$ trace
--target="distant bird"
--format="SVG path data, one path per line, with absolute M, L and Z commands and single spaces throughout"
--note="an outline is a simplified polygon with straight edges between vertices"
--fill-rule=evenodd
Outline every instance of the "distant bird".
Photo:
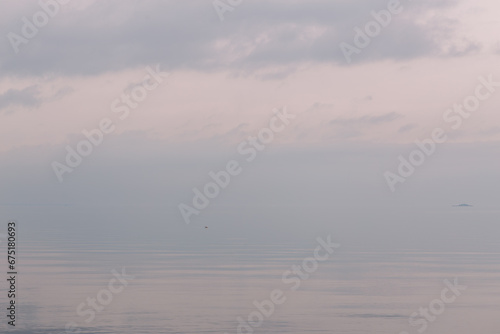
M 455 207 L 473 207 L 473 205 L 467 204 L 460 204 L 456 205 L 452 205 Z
M 209 226 L 205 226 L 205 229 L 209 228 L 207 227 Z

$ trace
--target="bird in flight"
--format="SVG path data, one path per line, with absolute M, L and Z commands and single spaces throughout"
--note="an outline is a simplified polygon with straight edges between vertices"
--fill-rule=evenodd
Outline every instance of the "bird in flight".
M 208 226 L 205 226 L 205 229 L 208 229 Z

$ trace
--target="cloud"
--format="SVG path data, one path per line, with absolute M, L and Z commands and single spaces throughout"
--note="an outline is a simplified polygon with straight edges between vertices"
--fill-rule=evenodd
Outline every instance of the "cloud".
M 39 106 L 41 102 L 41 98 L 39 96 L 39 91 L 37 86 L 30 86 L 21 90 L 15 89 L 10 89 L 0 95 L 0 110 L 6 109 L 11 106 L 34 107 Z
M 328 110 L 334 107 L 334 104 L 330 103 L 315 102 L 312 106 L 305 111 L 306 112 L 315 112 L 324 109 Z
M 414 123 L 410 123 L 400 127 L 401 128 L 397 131 L 400 133 L 404 133 L 412 130 L 416 128 L 418 125 Z
M 500 42 L 495 43 L 492 47 L 491 46 L 492 52 L 493 54 L 500 55 Z
M 263 81 L 272 80 L 282 80 L 287 78 L 296 71 L 296 67 L 288 67 L 284 69 L 275 69 L 267 70 L 262 73 L 256 73 L 256 77 Z
M 370 95 L 367 96 L 361 99 L 359 99 L 359 101 L 364 102 L 368 102 L 373 101 L 373 97 Z
M 130 0 L 113 1 L 96 1 L 83 7 L 70 3 L 26 44 L 20 45 L 20 52 L 15 54 L 7 38 L 2 39 L 0 50 L 0 73 L 21 76 L 53 74 L 72 75 L 91 75 L 160 63 L 164 69 L 193 69 L 207 71 L 226 69 L 234 71 L 252 71 L 274 66 L 285 66 L 285 70 L 264 74 L 262 80 L 285 78 L 296 64 L 313 62 L 346 65 L 338 44 L 353 41 L 355 26 L 362 26 L 372 19 L 369 12 L 386 8 L 388 0 L 330 1 L 317 0 L 273 1 L 254 0 L 245 2 L 228 13 L 225 21 L 220 23 L 211 1 L 198 0 L 186 1 L 155 1 L 134 2 Z M 459 56 L 477 49 L 472 41 L 454 45 L 458 32 L 457 22 L 447 22 L 440 24 L 421 24 L 422 18 L 436 23 L 444 14 L 436 15 L 457 6 L 458 1 L 440 1 L 422 0 L 417 3 L 407 3 L 405 10 L 356 58 L 356 63 L 393 59 L 397 60 L 431 56 Z M 41 8 L 36 5 L 24 7 L 0 22 L 0 30 L 6 35 L 10 32 L 21 34 L 22 16 L 30 17 Z
M 46 101 L 55 101 L 61 99 L 66 96 L 74 92 L 75 91 L 74 88 L 73 88 L 69 86 L 64 86 L 55 92 L 53 95 L 46 99 Z
M 500 134 L 500 127 L 498 126 L 493 126 L 478 132 L 477 134 L 481 136 L 489 137 L 491 136 L 495 136 L 499 134 Z
M 386 123 L 391 122 L 402 117 L 402 115 L 398 113 L 394 112 L 390 112 L 385 114 L 377 116 L 373 116 L 365 115 L 360 117 L 348 118 L 338 118 L 329 122 L 332 125 L 374 125 L 382 123 Z

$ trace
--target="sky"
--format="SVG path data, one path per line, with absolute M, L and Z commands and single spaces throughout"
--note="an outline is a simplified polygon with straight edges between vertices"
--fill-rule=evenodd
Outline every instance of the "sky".
M 498 144 L 500 137 L 500 95 L 498 62 L 500 55 L 500 5 L 494 0 L 345 1 L 305 0 L 243 1 L 59 1 L 5 1 L 0 6 L 0 109 L 1 215 L 25 222 L 35 231 L 64 226 L 70 231 L 94 224 L 113 234 L 117 226 L 134 234 L 139 222 L 175 236 L 209 224 L 226 237 L 268 238 L 267 231 L 278 239 L 288 236 L 313 238 L 324 229 L 342 234 L 354 244 L 382 247 L 384 239 L 405 246 L 405 227 L 418 235 L 411 247 L 423 247 L 424 231 L 438 225 L 444 239 L 450 225 L 460 221 L 464 229 L 453 234 L 458 248 L 461 235 L 481 239 L 498 232 L 488 215 L 497 210 Z M 203 210 L 193 206 L 194 190 L 213 181 L 209 173 L 223 170 L 233 160 L 242 168 Z M 255 160 L 240 151 L 251 148 L 249 137 L 255 138 L 284 112 L 292 115 L 261 149 L 254 147 Z M 402 156 L 408 162 L 419 143 L 430 139 L 437 128 L 445 139 L 412 158 L 425 160 L 405 177 L 399 170 Z M 67 164 L 68 149 L 92 151 L 73 166 Z M 474 207 L 458 217 L 451 205 L 470 202 Z M 179 205 L 183 203 L 195 210 L 188 225 Z M 473 112 L 449 110 L 468 101 Z M 96 145 L 85 146 L 86 133 L 94 133 Z M 443 247 L 440 238 L 433 246 Z

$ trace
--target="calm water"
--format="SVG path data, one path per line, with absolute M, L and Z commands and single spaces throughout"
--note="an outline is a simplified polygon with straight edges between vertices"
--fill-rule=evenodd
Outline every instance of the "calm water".
M 425 333 L 500 333 L 500 286 L 500 253 L 474 253 L 382 252 L 372 253 L 343 251 L 342 247 L 323 263 L 294 291 L 282 279 L 282 274 L 295 264 L 300 265 L 304 258 L 311 256 L 316 245 L 314 239 L 309 247 L 295 247 L 288 245 L 247 245 L 239 243 L 213 244 L 204 248 L 194 247 L 173 243 L 126 244 L 110 240 L 106 242 L 73 242 L 64 244 L 53 242 L 24 242 L 20 256 L 18 289 L 20 293 L 16 331 L 20 333 L 64 333 L 66 324 L 74 322 L 82 333 L 237 333 L 238 317 L 246 318 L 256 309 L 252 302 L 267 300 L 274 289 L 282 290 L 286 298 L 254 333 L 399 333 L 403 331 L 414 334 L 420 327 L 409 326 L 409 316 L 440 296 L 445 285 L 442 280 L 458 278 L 459 283 L 467 285 L 467 289 L 434 320 L 429 322 Z M 76 308 L 88 298 L 95 298 L 113 277 L 112 270 L 120 271 L 126 267 L 126 273 L 135 276 L 121 292 L 112 295 L 112 300 L 88 323 L 89 315 L 79 316 Z M 2 333 L 11 330 L 4 317 L 0 327 Z M 5 285 L 2 285 L 2 301 L 6 299 Z

